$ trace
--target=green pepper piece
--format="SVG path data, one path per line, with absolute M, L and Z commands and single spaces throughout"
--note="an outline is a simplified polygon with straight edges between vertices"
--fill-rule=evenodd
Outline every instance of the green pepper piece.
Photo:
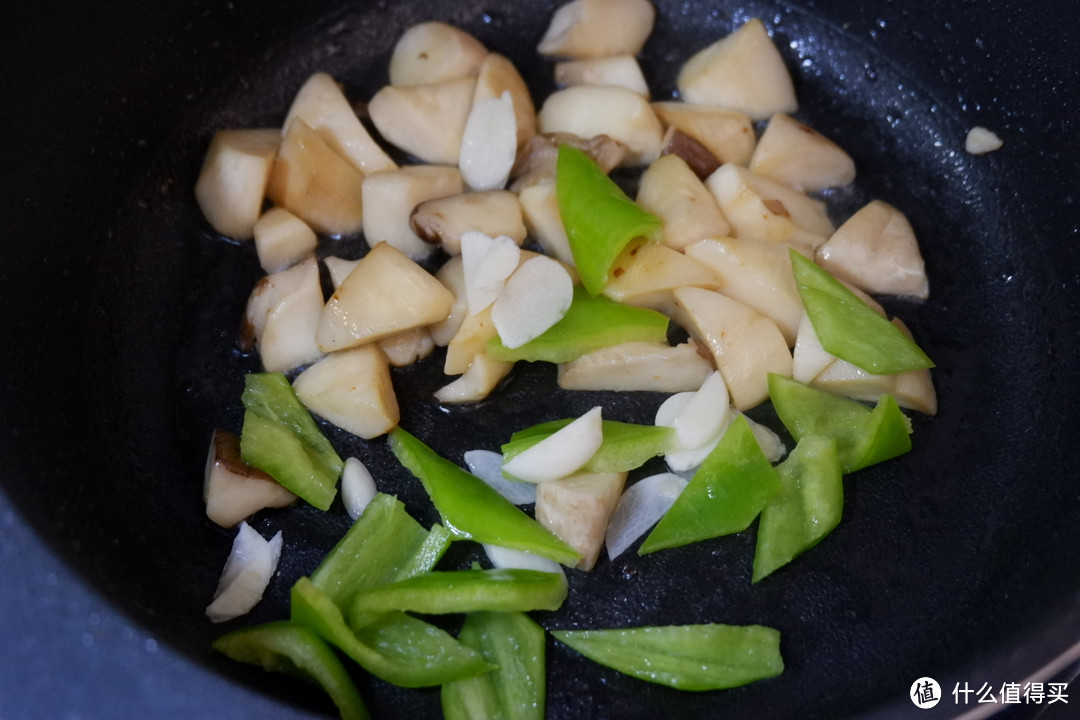
M 467 615 L 459 635 L 461 642 L 479 651 L 488 662 L 497 666 L 496 671 L 443 685 L 441 694 L 442 709 L 445 720 L 471 720 L 477 718 L 488 720 L 543 720 L 545 712 L 546 677 L 545 664 L 545 631 L 525 614 L 517 612 L 475 612 Z
M 817 436 L 804 436 L 785 460 L 775 467 L 782 489 L 763 509 L 758 527 L 752 581 L 756 582 L 814 546 L 837 526 L 841 518 L 843 499 L 842 474 L 834 439 Z
M 624 305 L 603 296 L 593 297 L 581 288 L 575 288 L 573 300 L 565 315 L 553 326 L 536 338 L 516 348 L 507 348 L 498 336 L 491 338 L 486 346 L 489 357 L 495 360 L 511 362 L 520 360 L 558 363 L 567 362 L 586 354 L 606 347 L 629 342 L 666 342 L 669 320 L 663 314 L 651 309 Z
M 843 473 L 847 474 L 905 453 L 911 449 L 910 424 L 892 397 L 888 395 L 882 396 L 874 410 L 859 402 L 776 374 L 769 374 L 770 397 L 780 419 L 796 441 L 807 435 L 827 436 L 834 439 Z
M 290 605 L 292 621 L 313 630 L 325 640 L 340 649 L 362 667 L 381 679 L 401 687 L 429 687 L 487 672 L 492 669 L 481 654 L 461 643 L 443 630 L 419 619 L 400 612 L 383 614 L 355 632 L 347 624 L 341 610 L 328 595 L 320 590 L 305 576 L 292 587 Z
M 664 454 L 671 446 L 673 432 L 671 428 L 653 425 L 645 425 L 609 420 L 602 420 L 603 444 L 581 470 L 588 472 L 602 473 L 615 472 L 628 472 L 637 468 L 653 457 Z M 572 422 L 573 417 L 539 424 L 514 433 L 507 444 L 502 445 L 501 450 L 505 462 L 553 434 Z
M 265 670 L 293 675 L 320 685 L 328 694 L 338 708 L 342 720 L 367 720 L 370 716 L 351 678 L 339 659 L 318 635 L 309 629 L 291 622 L 282 621 L 238 629 L 220 637 L 213 643 L 213 648 L 235 660 L 260 666 Z
M 442 526 L 437 524 L 428 532 L 409 515 L 403 504 L 393 496 L 378 492 L 361 515 L 311 575 L 311 582 L 333 600 L 340 609 L 346 609 L 353 593 L 358 589 L 395 581 L 428 571 L 433 567 L 449 545 L 451 534 Z
M 797 286 L 812 325 L 823 348 L 828 352 L 872 374 L 890 374 L 934 367 L 933 363 L 923 350 L 899 328 L 877 313 L 856 295 L 826 271 L 793 249 L 789 253 Z
M 343 461 L 320 430 L 310 413 L 300 402 L 287 378 L 279 373 L 252 373 L 245 376 L 245 388 L 242 396 L 245 412 L 241 440 L 241 456 L 245 462 L 266 472 L 282 485 L 317 508 L 327 510 L 335 499 L 337 481 L 344 466 Z
M 785 669 L 779 648 L 780 635 L 777 630 L 762 626 L 736 626 L 717 624 L 693 625 L 571 631 L 552 631 L 552 635 L 579 653 L 598 663 L 637 678 L 682 690 L 699 691 L 730 688 L 778 675 Z
M 441 614 L 487 610 L 506 611 L 556 610 L 567 596 L 567 582 L 564 574 L 521 569 L 470 570 L 434 571 L 392 583 L 360 590 L 353 596 L 351 612 L 355 614 L 378 613 L 397 610 L 431 614 Z
M 401 463 L 420 480 L 451 534 L 456 537 L 534 553 L 573 567 L 580 559 L 580 555 L 566 543 L 508 501 L 480 479 L 437 454 L 421 441 L 399 426 L 388 435 L 390 448 Z
M 559 210 L 577 270 L 583 284 L 590 294 L 598 295 L 606 284 L 611 267 L 620 254 L 633 239 L 642 238 L 654 241 L 659 239 L 663 226 L 662 220 L 634 203 L 584 152 L 563 143 L 558 149 L 556 168 L 556 191 Z
M 770 463 L 763 453 L 745 417 L 740 414 L 732 422 L 717 445 L 702 463 L 676 501 L 645 540 L 639 550 L 640 555 L 745 530 L 754 520 L 768 501 L 781 487 Z

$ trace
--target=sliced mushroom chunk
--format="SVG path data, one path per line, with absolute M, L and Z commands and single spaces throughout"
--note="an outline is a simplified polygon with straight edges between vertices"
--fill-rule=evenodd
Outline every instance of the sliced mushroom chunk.
M 673 292 L 680 313 L 676 318 L 699 343 L 708 348 L 730 392 L 733 406 L 740 411 L 752 408 L 768 398 L 768 376 L 770 372 L 789 377 L 792 373 L 792 356 L 783 335 L 773 321 L 744 304 L 716 292 L 700 288 L 681 288 Z
M 606 135 L 622 143 L 627 149 L 622 165 L 635 166 L 647 165 L 659 155 L 663 134 L 663 128 L 648 102 L 641 95 L 622 87 L 581 85 L 557 91 L 548 96 L 537 115 L 541 133 L 560 132 L 570 133 L 586 138 L 598 135 Z
M 622 54 L 635 55 L 640 51 L 652 30 L 655 19 L 655 9 L 648 0 L 573 0 L 556 10 L 550 24 L 538 46 L 538 52 L 543 55 L 580 58 L 609 56 Z
M 368 105 L 368 112 L 379 133 L 389 142 L 425 163 L 458 165 L 461 144 L 468 116 L 472 106 L 476 80 L 472 77 L 429 84 L 406 86 L 391 85 L 382 88 L 374 95 Z
M 252 238 L 254 224 L 260 216 L 267 186 L 281 140 L 279 132 L 273 129 L 239 129 L 218 131 L 212 140 L 195 186 L 195 197 L 203 214 L 215 230 L 228 237 L 243 240 Z
M 582 556 L 576 567 L 587 571 L 593 568 L 601 550 L 608 522 L 617 505 L 627 478 L 627 473 L 580 473 L 559 479 L 538 483 L 535 511 L 536 519 L 577 551 Z
M 249 297 L 241 330 L 241 348 L 257 350 L 265 370 L 269 372 L 285 372 L 319 359 L 323 355 L 314 338 L 323 310 L 324 303 L 317 263 L 312 257 L 285 270 L 265 276 L 259 281 Z
M 815 248 L 823 244 L 834 230 L 823 202 L 811 198 L 783 184 L 755 175 L 745 168 L 728 163 L 723 166 L 707 179 L 706 184 L 732 228 L 732 234 L 740 239 L 787 243 L 797 247 Z
M 232 527 L 262 509 L 286 507 L 297 500 L 297 496 L 282 486 L 268 474 L 242 461 L 239 440 L 235 434 L 218 427 L 212 435 L 204 476 L 204 496 L 207 517 L 221 527 Z
M 533 136 L 519 151 L 510 175 L 514 180 L 511 190 L 518 194 L 528 187 L 547 181 L 554 180 L 558 145 L 567 144 L 583 151 L 607 174 L 622 163 L 626 153 L 625 145 L 604 134 L 583 138 L 571 133 L 555 132 Z
M 681 95 L 686 102 L 720 107 L 741 112 L 756 120 L 764 120 L 778 112 L 793 113 L 798 107 L 792 79 L 782 58 L 761 21 L 755 18 L 748 21 L 734 32 L 695 54 L 683 65 L 676 82 Z
M 278 272 L 313 254 L 317 246 L 317 235 L 302 220 L 283 208 L 271 208 L 259 218 L 253 229 L 255 246 L 261 267 L 268 273 Z
M 646 98 L 650 95 L 646 80 L 638 62 L 632 55 L 617 55 L 613 56 L 563 61 L 555 65 L 555 81 L 561 87 L 581 85 L 608 85 L 624 87 Z
M 368 252 L 336 290 L 322 311 L 316 336 L 319 347 L 327 353 L 382 339 L 412 328 L 429 325 L 446 317 L 454 301 L 454 296 L 442 283 L 400 251 L 385 243 L 379 243 Z
M 850 184 L 855 178 L 856 172 L 853 160 L 843 149 L 813 129 L 783 113 L 778 113 L 771 118 L 754 151 L 749 167 L 754 173 L 788 185 L 800 191 L 813 191 Z
M 362 187 L 364 175 L 328 145 L 322 136 L 298 117 L 290 125 L 283 139 L 267 188 L 267 197 L 303 220 L 316 231 L 331 235 L 347 234 L 359 231 L 363 222 Z
M 318 133 L 330 148 L 346 159 L 357 169 L 365 174 L 396 167 L 393 161 L 371 136 L 363 125 L 339 86 L 329 74 L 319 72 L 311 75 L 297 93 L 283 123 L 283 133 L 290 127 L 294 119 L 299 118 Z
M 461 236 L 468 231 L 478 231 L 493 237 L 504 235 L 510 237 L 519 245 L 523 243 L 527 234 L 518 197 L 508 190 L 493 190 L 491 191 L 463 193 L 424 201 L 416 206 L 410 218 L 410 226 L 417 236 L 429 243 L 438 243 L 448 254 L 457 255 L 461 250 Z
M 393 388 L 387 359 L 377 344 L 368 344 L 331 354 L 302 372 L 293 383 L 297 396 L 310 411 L 339 427 L 361 438 L 370 439 L 386 433 L 396 425 L 401 415 Z
M 829 272 L 869 293 L 888 295 L 902 295 L 925 299 L 929 296 L 929 287 L 924 262 L 912 227 L 904 214 L 884 201 L 875 200 L 860 209 L 848 220 L 817 250 L 816 261 Z
M 558 366 L 558 387 L 569 390 L 649 391 L 671 393 L 697 390 L 713 370 L 712 363 L 700 353 L 696 343 L 692 341 L 674 346 L 661 343 L 638 342 L 626 343 L 595 351 Z
M 756 139 L 751 118 L 746 114 L 726 109 L 675 101 L 664 101 L 651 104 L 655 113 L 666 128 L 673 128 L 702 144 L 720 163 L 732 163 L 744 165 L 750 160 L 756 144 Z
M 637 243 L 630 246 L 620 254 L 612 266 L 610 278 L 603 290 L 602 294 L 620 303 L 654 309 L 670 316 L 674 310 L 673 290 L 689 286 L 720 290 L 722 283 L 720 277 L 709 267 L 682 253 L 665 245 L 656 243 Z
M 719 168 L 721 163 L 711 151 L 701 143 L 678 129 L 669 126 L 663 135 L 661 155 L 674 155 L 682 159 L 700 180 L 704 180 Z
M 401 86 L 424 85 L 475 76 L 488 51 L 480 41 L 465 31 L 443 22 L 431 21 L 416 24 L 407 29 L 399 38 L 393 50 L 389 64 L 389 76 L 391 85 Z
M 678 155 L 665 155 L 653 162 L 641 176 L 636 201 L 645 209 L 661 218 L 664 224 L 661 242 L 669 247 L 680 251 L 701 239 L 727 236 L 730 231 L 730 226 L 713 196 L 685 161 Z
M 364 218 L 363 229 L 369 245 L 386 242 L 413 258 L 424 258 L 432 252 L 433 246 L 415 233 L 411 219 L 415 207 L 426 200 L 462 194 L 464 184 L 460 172 L 456 167 L 440 165 L 410 165 L 398 169 L 371 174 L 365 179 L 362 190 L 364 202 L 369 209 Z

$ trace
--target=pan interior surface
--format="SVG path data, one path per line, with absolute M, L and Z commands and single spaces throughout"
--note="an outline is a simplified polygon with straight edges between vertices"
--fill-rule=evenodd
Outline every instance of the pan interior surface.
M 591 574 L 569 571 L 570 595 L 562 610 L 535 615 L 548 630 L 712 622 L 767 625 L 781 630 L 785 672 L 777 678 L 721 693 L 682 693 L 606 671 L 551 640 L 548 646 L 548 718 L 760 717 L 837 718 L 883 713 L 921 675 L 975 683 L 998 672 L 1017 682 L 1080 637 L 1076 600 L 1080 566 L 1062 562 L 1061 550 L 1080 546 L 1080 509 L 1067 415 L 1076 405 L 1078 251 L 1057 244 L 1070 223 L 1051 212 L 1068 193 L 1006 146 L 1000 157 L 967 155 L 962 144 L 972 118 L 964 98 L 943 93 L 967 70 L 946 64 L 930 79 L 926 67 L 951 52 L 938 48 L 919 60 L 896 50 L 942 17 L 916 18 L 895 8 L 871 19 L 851 3 L 836 11 L 773 3 L 658 3 L 657 26 L 640 59 L 656 100 L 673 97 L 675 72 L 689 55 L 752 17 L 763 18 L 795 78 L 802 120 L 846 148 L 860 173 L 855 185 L 826 195 L 837 222 L 871 199 L 883 199 L 906 213 L 920 240 L 932 293 L 926 303 L 886 300 L 934 360 L 940 412 L 934 419 L 913 414 L 913 452 L 845 479 L 844 520 L 820 546 L 755 586 L 750 583 L 755 530 L 643 557 L 603 558 Z M 209 139 L 217 128 L 279 126 L 297 88 L 314 71 L 330 72 L 353 99 L 367 100 L 384 82 L 394 40 L 413 22 L 437 18 L 459 26 L 516 63 L 540 103 L 553 88 L 552 65 L 534 52 L 555 4 L 434 3 L 366 3 L 337 9 L 281 39 L 250 63 L 229 69 L 182 115 L 115 215 L 95 266 L 94 290 L 81 308 L 86 354 L 80 369 L 90 418 L 81 441 L 94 450 L 95 483 L 84 478 L 41 531 L 107 598 L 192 660 L 303 709 L 326 710 L 325 700 L 302 686 L 235 665 L 212 654 L 209 643 L 223 631 L 203 618 L 234 534 L 208 522 L 202 504 L 202 469 L 212 428 L 241 429 L 243 376 L 260 369 L 257 357 L 237 350 L 236 332 L 249 292 L 261 273 L 252 247 L 216 237 L 199 213 L 191 192 Z M 582 413 L 599 403 L 612 419 L 650 423 L 664 395 L 571 392 L 555 390 L 553 367 L 520 364 L 497 394 L 475 407 L 441 407 L 430 397 L 446 380 L 438 353 L 393 375 L 405 427 L 456 463 L 473 448 L 497 449 L 514 428 Z M 311 572 L 350 524 L 339 501 L 328 514 L 304 505 L 257 515 L 252 523 L 264 536 L 283 531 L 282 561 L 263 602 L 240 624 L 286 618 L 290 585 Z M 439 519 L 422 489 L 393 459 L 382 440 L 366 442 L 324 425 L 342 456 L 358 456 L 371 470 L 381 491 L 395 493 L 425 527 Z M 357 677 L 374 718 L 439 717 L 439 692 L 405 690 Z M 1018 144 L 1042 134 L 1022 109 L 1001 116 Z M 360 237 L 324 240 L 319 253 L 358 258 L 367 249 Z M 444 563 L 464 567 L 482 554 L 460 543 Z M 24 488 L 10 491 L 31 519 L 39 517 Z M 1006 111 L 1021 78 L 992 95 Z M 779 431 L 775 415 L 765 406 L 750 414 Z

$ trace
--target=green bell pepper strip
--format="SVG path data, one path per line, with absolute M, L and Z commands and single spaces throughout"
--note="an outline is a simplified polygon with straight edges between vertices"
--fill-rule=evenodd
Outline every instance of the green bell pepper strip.
M 860 402 L 809 386 L 793 379 L 770 373 L 769 380 L 770 398 L 781 421 L 797 441 L 808 435 L 826 436 L 835 440 L 839 459 L 843 473 L 847 474 L 908 452 L 911 448 L 910 423 L 891 396 L 884 395 L 873 410 Z
M 553 636 L 579 653 L 602 665 L 643 680 L 683 690 L 701 691 L 736 687 L 781 674 L 784 668 L 779 646 L 780 634 L 774 629 L 762 626 L 736 626 L 717 624 L 693 625 L 571 631 L 552 631 Z
M 554 325 L 539 336 L 515 348 L 507 348 L 498 336 L 491 338 L 486 347 L 489 357 L 494 360 L 512 362 L 520 360 L 558 363 L 567 362 L 599 349 L 629 342 L 666 342 L 669 319 L 661 313 L 651 309 L 620 304 L 604 296 L 592 297 L 583 288 L 575 288 L 573 300 L 565 315 Z
M 843 503 L 842 473 L 834 439 L 817 436 L 804 436 L 784 461 L 775 467 L 782 489 L 763 509 L 758 526 L 752 581 L 757 582 L 815 545 L 835 528 L 841 518 Z
M 638 237 L 656 241 L 664 229 L 662 220 L 634 203 L 604 171 L 581 150 L 562 143 L 558 148 L 556 167 L 556 194 L 560 214 L 577 270 L 583 284 L 590 294 L 599 295 L 608 280 L 611 266 L 630 242 Z
M 923 350 L 898 327 L 876 312 L 856 295 L 826 271 L 792 248 L 790 255 L 797 288 L 815 332 L 823 348 L 828 352 L 872 374 L 890 374 L 934 367 L 933 363 Z
M 402 687 L 429 687 L 487 672 L 493 669 L 479 652 L 461 643 L 443 630 L 419 619 L 400 612 L 383 614 L 355 632 L 347 624 L 342 612 L 330 597 L 319 589 L 307 577 L 301 577 L 291 590 L 291 621 L 309 628 L 342 651 L 366 670 L 383 680 Z
M 378 493 L 356 521 L 310 576 L 312 584 L 325 593 L 340 609 L 345 610 L 352 595 L 358 589 L 395 581 L 428 571 L 434 566 L 449 545 L 451 537 L 446 528 L 437 524 L 428 532 L 410 516 L 401 502 L 391 495 Z
M 454 537 L 530 552 L 572 567 L 580 560 L 580 555 L 566 543 L 508 501 L 483 481 L 434 452 L 429 447 L 399 426 L 389 433 L 388 439 L 391 450 L 401 463 L 420 480 L 447 528 Z
M 241 440 L 241 457 L 245 462 L 266 472 L 282 485 L 317 508 L 327 511 L 336 496 L 338 479 L 344 466 L 343 461 L 320 430 L 310 413 L 300 402 L 287 378 L 279 373 L 252 373 L 245 376 L 245 387 L 242 397 L 245 411 Z
M 440 692 L 444 720 L 543 720 L 545 713 L 546 675 L 545 664 L 545 631 L 523 612 L 477 612 L 466 615 L 458 640 L 480 652 L 487 661 L 498 667 L 494 672 L 445 684 Z
M 293 675 L 320 685 L 327 693 L 338 708 L 342 720 L 366 720 L 370 717 L 365 705 L 350 676 L 332 649 L 313 631 L 296 623 L 282 621 L 238 629 L 220 637 L 213 644 L 213 648 L 235 660 L 260 666 L 266 670 Z
M 674 432 L 671 428 L 653 425 L 645 425 L 609 420 L 602 420 L 603 444 L 581 470 L 588 472 L 604 473 L 611 472 L 628 472 L 637 468 L 653 457 L 666 453 L 671 448 Z M 505 463 L 572 422 L 573 417 L 539 424 L 514 433 L 506 444 L 502 445 L 501 450 Z
M 646 538 L 639 550 L 640 555 L 745 530 L 754 520 L 768 501 L 780 490 L 780 483 L 770 463 L 763 453 L 745 417 L 739 414 L 732 422 L 717 445 L 702 463 L 676 501 Z
M 434 571 L 396 582 L 357 591 L 353 598 L 351 612 L 357 614 L 389 612 L 396 610 L 432 614 L 441 614 L 487 610 L 494 611 L 556 610 L 567 597 L 567 582 L 564 574 L 521 569 L 495 569 L 489 570 L 471 569 L 448 571 Z

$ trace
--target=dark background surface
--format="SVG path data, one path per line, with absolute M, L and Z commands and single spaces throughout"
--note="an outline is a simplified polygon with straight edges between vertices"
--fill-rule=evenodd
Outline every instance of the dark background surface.
M 4 566 L 0 718 L 204 715 L 218 707 L 237 717 L 298 714 L 327 705 L 293 685 L 277 686 L 206 656 L 208 629 L 201 615 L 231 538 L 199 518 L 197 484 L 207 425 L 236 421 L 236 405 L 220 406 L 252 359 L 230 353 L 228 333 L 248 291 L 205 292 L 219 282 L 251 282 L 251 255 L 210 238 L 191 209 L 189 186 L 210 130 L 228 124 L 277 123 L 297 85 L 311 69 L 340 68 L 348 88 L 362 98 L 383 83 L 386 49 L 409 20 L 436 17 L 460 22 L 494 48 L 526 63 L 552 6 L 537 5 L 530 24 L 499 3 L 375 5 L 386 27 L 324 21 L 333 5 L 233 2 L 161 7 L 111 2 L 76 8 L 58 2 L 0 9 L 0 52 L 4 61 L 0 187 L 7 232 L 0 246 L 0 280 L 4 282 L 0 464 L 4 493 L 0 553 Z M 896 305 L 938 362 L 942 413 L 934 422 L 916 418 L 916 450 L 908 460 L 846 485 L 845 522 L 831 541 L 751 596 L 740 581 L 752 543 L 746 536 L 708 546 L 706 554 L 738 587 L 717 589 L 708 603 L 732 608 L 727 622 L 775 621 L 791 637 L 788 685 L 744 689 L 714 700 L 728 716 L 775 716 L 908 715 L 913 709 L 903 696 L 914 677 L 932 674 L 946 686 L 1021 681 L 1080 639 L 1079 571 L 1071 556 L 1080 539 L 1074 422 L 1077 393 L 1078 214 L 1075 207 L 1077 52 L 1067 4 L 975 3 L 864 6 L 847 2 L 703 9 L 694 4 L 662 21 L 645 53 L 655 87 L 670 87 L 671 66 L 687 56 L 686 27 L 718 36 L 760 9 L 798 79 L 806 119 L 850 148 L 863 174 L 856 192 L 831 198 L 841 211 L 874 194 L 905 209 L 924 242 L 935 297 L 924 309 Z M 614 622 L 672 611 L 636 574 L 653 573 L 660 585 L 680 576 L 672 568 L 700 561 L 700 549 L 652 565 L 608 564 L 594 585 L 579 582 L 559 626 L 604 619 Z M 597 686 L 563 650 L 552 678 L 551 708 L 560 717 L 616 717 L 623 701 L 644 713 L 672 702 L 693 715 L 697 701 L 607 676 Z M 305 527 L 257 619 L 278 613 L 290 580 L 310 569 L 343 526 L 340 514 L 327 520 L 300 511 L 289 523 Z M 524 424 L 523 402 L 534 402 L 544 374 L 520 373 L 500 404 L 515 426 Z M 982 159 L 962 154 L 962 132 L 977 123 L 1001 133 L 1006 148 Z M 403 419 L 408 428 L 437 430 L 438 410 L 420 405 Z M 475 438 L 427 437 L 451 457 L 492 430 L 478 425 Z M 422 397 L 434 380 L 418 372 L 407 391 Z M 610 603 L 610 589 L 638 583 L 623 605 Z M 525 74 L 542 87 L 545 67 L 531 62 Z M 377 59 L 356 71 L 350 47 Z M 415 490 L 401 486 L 409 508 L 423 506 Z M 702 593 L 700 574 L 684 587 L 690 597 Z M 363 17 L 371 6 L 359 4 L 341 17 Z M 356 448 L 378 464 L 379 448 Z M 956 709 L 947 699 L 928 718 Z M 502 46 L 507 31 L 526 41 Z M 624 411 L 648 413 L 647 399 Z

